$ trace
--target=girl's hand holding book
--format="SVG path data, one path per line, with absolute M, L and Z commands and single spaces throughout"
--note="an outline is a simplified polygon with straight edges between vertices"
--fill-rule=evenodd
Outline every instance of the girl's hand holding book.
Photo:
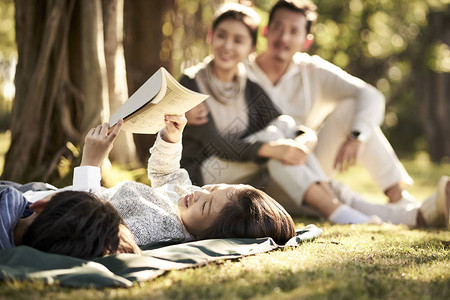
M 180 141 L 181 139 L 183 130 L 186 125 L 187 121 L 186 117 L 183 115 L 165 115 L 165 119 L 164 119 L 166 127 L 165 128 L 161 130 L 161 138 L 165 141 L 171 143 L 176 143 Z
M 114 142 L 120 130 L 123 123 L 121 118 L 109 133 L 109 124 L 105 123 L 96 127 L 91 129 L 88 133 L 85 138 L 85 144 L 83 148 L 83 152 L 82 159 L 80 166 L 91 166 L 100 167 L 104 159 L 107 157 L 111 150 Z

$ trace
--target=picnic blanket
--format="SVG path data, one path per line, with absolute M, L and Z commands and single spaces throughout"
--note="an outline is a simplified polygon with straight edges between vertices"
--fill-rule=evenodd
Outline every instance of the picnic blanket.
M 201 266 L 217 260 L 232 259 L 265 252 L 284 247 L 293 247 L 298 246 L 304 241 L 311 240 L 321 235 L 323 231 L 314 225 L 309 225 L 301 229 L 297 229 L 297 235 L 290 240 L 284 245 L 278 245 L 270 238 L 246 239 L 211 239 L 171 245 L 151 244 L 142 247 L 144 255 L 126 254 L 109 255 L 92 260 L 84 260 L 62 255 L 47 253 L 25 246 L 0 250 L 0 280 L 41 280 L 48 284 L 58 284 L 62 286 L 79 287 L 130 287 L 136 282 L 146 281 L 161 275 L 170 270 L 178 270 L 196 266 Z

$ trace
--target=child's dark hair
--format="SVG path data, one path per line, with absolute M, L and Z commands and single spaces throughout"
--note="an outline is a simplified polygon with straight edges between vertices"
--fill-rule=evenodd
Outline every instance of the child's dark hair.
M 307 21 L 306 28 L 307 33 L 310 33 L 313 22 L 317 19 L 316 7 L 311 1 L 307 0 L 279 0 L 272 8 L 270 12 L 269 17 L 268 25 L 270 25 L 273 19 L 275 12 L 280 9 L 285 9 L 305 15 Z
M 225 205 L 210 227 L 197 237 L 201 239 L 214 238 L 252 238 L 271 237 L 277 244 L 284 244 L 291 238 L 295 236 L 295 225 L 291 217 L 282 206 L 264 192 L 250 186 L 249 188 L 237 190 L 232 196 L 229 203 Z
M 23 239 L 23 244 L 37 249 L 46 252 L 66 255 L 83 259 L 91 259 L 108 254 L 121 253 L 140 253 L 140 250 L 116 209 L 108 202 L 100 199 L 92 193 L 73 191 L 64 191 L 55 194 L 43 210 L 26 230 Z
M 240 4 L 234 3 L 226 3 L 220 8 L 215 17 L 213 21 L 212 26 L 213 31 L 215 31 L 218 25 L 222 22 L 229 19 L 236 20 L 241 22 L 248 28 L 250 35 L 252 39 L 252 45 L 256 47 L 258 28 L 260 21 L 258 14 L 251 8 Z

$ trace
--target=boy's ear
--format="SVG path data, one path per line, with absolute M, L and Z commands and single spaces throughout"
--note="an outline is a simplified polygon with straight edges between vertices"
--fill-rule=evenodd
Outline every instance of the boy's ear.
M 304 40 L 303 49 L 301 50 L 305 51 L 309 50 L 313 44 L 314 42 L 314 36 L 312 34 L 308 34 L 306 37 L 305 42 Z
M 264 26 L 263 26 L 261 31 L 262 35 L 262 36 L 267 37 L 268 31 L 268 26 L 266 25 Z
M 37 213 L 41 213 L 46 207 L 50 201 L 51 200 L 51 196 L 54 196 L 52 195 L 51 195 L 39 200 L 38 200 L 30 205 L 29 208 Z

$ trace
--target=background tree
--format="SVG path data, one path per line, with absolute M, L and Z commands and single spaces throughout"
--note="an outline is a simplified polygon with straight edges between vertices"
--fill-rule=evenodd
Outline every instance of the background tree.
M 33 180 L 39 178 L 49 180 L 59 161 L 59 157 L 67 152 L 66 141 L 71 140 L 81 140 L 81 128 L 87 128 L 94 118 L 99 120 L 101 115 L 95 118 L 88 108 L 94 108 L 98 111 L 103 111 L 102 101 L 91 101 L 95 98 L 101 99 L 102 94 L 97 87 L 102 86 L 102 81 L 97 51 L 89 47 L 89 43 L 82 41 L 81 36 L 86 40 L 96 41 L 97 27 L 91 24 L 97 20 L 97 7 L 94 2 L 87 1 L 84 3 L 72 1 L 32 2 L 17 0 L 15 4 L 16 14 L 16 37 L 18 52 L 18 61 L 15 80 L 16 92 L 12 114 L 11 133 L 11 145 L 6 157 L 3 177 L 20 182 Z M 80 22 L 79 18 L 86 13 L 87 22 Z M 88 81 L 78 74 L 90 73 Z M 69 26 L 72 18 L 77 25 Z M 78 68 L 69 68 L 75 62 Z
M 102 6 L 100 1 L 78 0 L 32 1 L 16 0 L 15 5 L 16 38 L 18 53 L 18 61 L 15 78 L 16 92 L 12 114 L 11 131 L 11 145 L 6 157 L 4 171 L 1 177 L 20 182 L 36 180 L 52 182 L 61 176 L 61 166 L 65 164 L 71 167 L 76 148 L 72 146 L 81 144 L 82 136 L 89 128 L 102 122 L 109 114 L 106 71 L 103 44 Z
M 172 69 L 171 57 L 172 51 L 172 29 L 171 24 L 174 12 L 176 11 L 174 0 L 161 1 L 157 1 L 135 0 L 137 1 L 125 1 L 124 10 L 124 51 L 126 64 L 128 91 L 130 96 L 157 70 L 162 66 L 171 71 Z M 155 136 L 150 135 L 134 134 L 134 140 L 136 145 L 137 153 L 144 166 L 149 154 L 148 149 L 153 143 Z
M 414 83 L 417 99 L 419 111 L 431 159 L 438 163 L 442 157 L 450 158 L 450 120 L 449 122 L 450 111 L 450 10 L 443 11 L 433 11 L 428 14 L 428 25 L 421 40 L 425 46 L 418 53 L 418 63 L 413 65 Z
M 123 43 L 123 10 L 124 0 L 102 0 L 102 8 L 104 40 L 104 48 L 107 78 L 107 84 L 110 112 L 112 113 L 118 109 L 128 98 L 128 90 L 126 82 L 126 76 Z M 132 134 L 122 131 L 116 139 L 112 150 L 109 156 L 110 159 L 119 164 L 133 164 L 137 163 L 137 156 Z

